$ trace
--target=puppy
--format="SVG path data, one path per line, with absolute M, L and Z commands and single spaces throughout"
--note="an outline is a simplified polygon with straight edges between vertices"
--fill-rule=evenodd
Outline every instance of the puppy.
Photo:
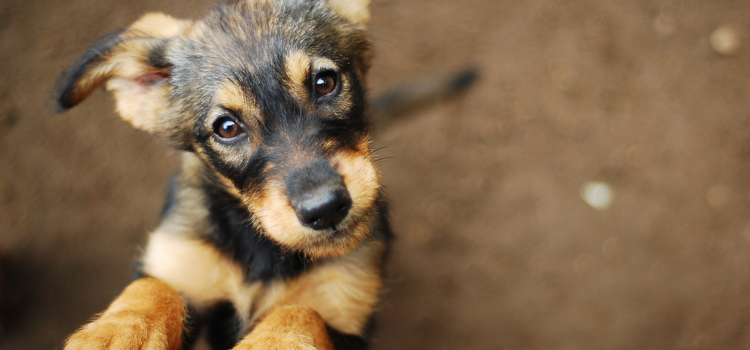
M 91 47 L 61 76 L 55 99 L 60 112 L 75 106 L 101 85 L 114 94 L 118 114 L 137 128 L 159 136 L 183 152 L 181 171 L 173 179 L 161 222 L 151 234 L 140 262 L 141 277 L 128 286 L 109 308 L 66 340 L 66 349 L 189 349 L 199 334 L 205 334 L 213 349 L 366 349 L 370 326 L 383 287 L 382 264 L 391 236 L 384 199 L 372 155 L 366 113 L 364 80 L 371 60 L 370 40 L 364 31 L 369 17 L 368 0 L 242 0 L 216 5 L 205 17 L 198 21 L 180 20 L 158 13 L 147 14 L 126 29 L 109 35 Z

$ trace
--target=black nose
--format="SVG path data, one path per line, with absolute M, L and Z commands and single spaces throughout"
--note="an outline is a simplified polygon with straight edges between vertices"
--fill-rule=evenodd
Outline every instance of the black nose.
M 341 176 L 331 168 L 327 161 L 319 160 L 293 172 L 286 180 L 287 191 L 291 205 L 295 211 L 300 223 L 307 227 L 318 230 L 333 228 L 346 217 L 352 205 L 352 201 Z
M 292 200 L 292 205 L 301 223 L 310 228 L 317 230 L 325 229 L 334 227 L 345 218 L 352 204 L 349 194 L 343 186 L 322 186 L 312 191 L 304 194 L 297 200 Z

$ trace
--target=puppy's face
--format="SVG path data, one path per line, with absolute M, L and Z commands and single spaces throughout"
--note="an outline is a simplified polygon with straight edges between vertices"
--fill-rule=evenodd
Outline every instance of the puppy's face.
M 242 200 L 262 233 L 286 247 L 315 258 L 343 255 L 366 237 L 375 214 L 379 188 L 378 175 L 372 163 L 364 111 L 363 78 L 369 62 L 369 43 L 362 29 L 366 20 L 366 3 L 362 1 L 279 0 L 238 2 L 218 6 L 200 22 L 178 21 L 162 15 L 148 15 L 116 37 L 101 57 L 75 65 L 68 73 L 59 102 L 62 107 L 72 106 L 88 94 L 96 85 L 106 82 L 107 88 L 115 93 L 120 114 L 139 128 L 164 135 L 180 148 L 195 152 L 205 163 L 210 175 Z

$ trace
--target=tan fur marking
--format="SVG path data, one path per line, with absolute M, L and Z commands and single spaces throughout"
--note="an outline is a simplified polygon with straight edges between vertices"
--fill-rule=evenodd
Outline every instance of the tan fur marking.
M 288 282 L 277 282 L 268 287 L 268 291 L 257 307 L 256 318 L 281 305 L 302 305 L 316 310 L 329 325 L 344 333 L 356 335 L 361 335 L 373 311 L 377 306 L 383 285 L 380 276 L 380 264 L 384 246 L 368 240 L 348 255 L 317 267 L 308 273 Z
M 327 0 L 327 3 L 330 8 L 339 15 L 355 24 L 363 27 L 368 24 L 370 17 L 368 6 L 369 6 L 370 0 Z
M 285 62 L 285 70 L 288 78 L 287 83 L 287 88 L 295 99 L 305 108 L 310 108 L 311 104 L 311 100 L 308 86 L 306 86 L 306 81 L 310 74 L 310 67 L 311 59 L 308 55 L 301 51 L 293 51 L 287 55 Z
M 277 242 L 289 248 L 296 250 L 306 250 L 311 240 L 320 237 L 321 233 L 303 226 L 299 221 L 294 210 L 291 206 L 285 190 L 283 184 L 276 181 L 269 181 L 264 190 L 265 195 L 260 202 L 260 206 L 256 211 L 259 220 L 262 225 L 264 232 Z
M 129 30 L 140 32 L 149 36 L 161 38 L 168 38 L 183 34 L 189 29 L 193 22 L 188 20 L 179 20 L 162 13 L 147 13 L 129 27 Z
M 232 82 L 226 82 L 220 86 L 216 94 L 216 100 L 218 103 L 226 108 L 242 113 L 251 112 L 249 108 L 250 100 L 238 85 Z
M 83 327 L 68 339 L 65 346 L 65 350 L 102 349 L 106 348 L 119 349 L 141 349 L 176 350 L 181 348 L 181 338 L 186 310 L 182 299 L 176 291 L 163 282 L 153 278 L 142 278 L 130 284 L 99 318 Z
M 304 86 L 305 82 L 308 77 L 310 70 L 310 65 L 311 59 L 308 55 L 301 51 L 292 51 L 287 57 L 285 62 L 286 74 L 295 86 Z
M 332 150 L 337 144 L 336 140 L 332 139 L 329 139 L 325 141 L 322 146 L 322 149 L 327 150 Z
M 236 306 L 240 315 L 244 319 L 248 318 L 253 298 L 261 291 L 261 285 L 257 283 L 250 285 L 246 284 L 243 270 L 240 266 L 213 247 L 202 242 L 167 233 L 155 232 L 151 237 L 143 259 L 143 268 L 146 273 L 162 280 L 177 290 L 192 303 L 199 307 L 207 306 L 220 300 L 229 300 Z
M 337 68 L 335 62 L 327 58 L 323 57 L 316 57 L 312 59 L 312 63 L 313 69 L 317 70 L 328 69 L 333 69 Z
M 354 213 L 360 213 L 371 207 L 376 199 L 378 194 L 379 184 L 379 177 L 369 154 L 363 155 L 355 153 L 351 154 L 346 153 L 342 153 L 335 156 L 332 160 L 334 168 L 343 176 L 345 185 L 353 201 L 352 208 L 349 210 Z

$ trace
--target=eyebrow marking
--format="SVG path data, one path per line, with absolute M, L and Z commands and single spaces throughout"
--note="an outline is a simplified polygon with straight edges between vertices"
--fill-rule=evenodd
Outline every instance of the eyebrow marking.
M 287 55 L 285 63 L 285 68 L 287 75 L 294 86 L 304 86 L 305 82 L 307 79 L 310 71 L 311 59 L 308 55 L 301 51 L 292 51 Z
M 248 101 L 242 89 L 236 84 L 232 82 L 226 82 L 219 87 L 216 95 L 216 99 L 219 105 L 228 110 L 239 111 L 245 110 Z

